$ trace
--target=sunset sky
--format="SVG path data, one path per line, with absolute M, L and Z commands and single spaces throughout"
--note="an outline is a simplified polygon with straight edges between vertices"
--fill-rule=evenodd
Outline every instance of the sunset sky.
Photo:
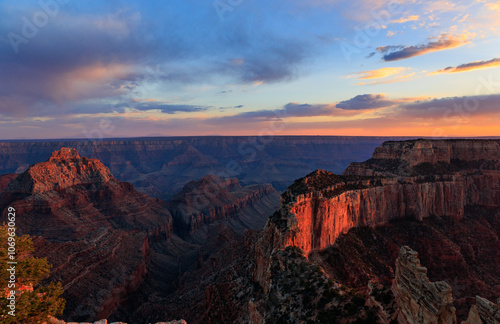
M 228 0 L 114 1 L 72 0 L 0 1 L 0 139 L 41 138 L 81 138 L 98 139 L 102 137 L 217 135 L 298 135 L 499 136 L 500 130 L 500 1 L 483 0 L 463 1 L 415 1 L 393 2 L 374 0 L 274 0 Z

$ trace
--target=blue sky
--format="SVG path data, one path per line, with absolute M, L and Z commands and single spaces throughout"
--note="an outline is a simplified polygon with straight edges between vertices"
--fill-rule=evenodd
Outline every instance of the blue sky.
M 86 137 L 93 139 L 104 137 L 170 135 L 256 135 L 260 133 L 326 135 L 499 136 L 500 106 L 500 1 L 410 1 L 400 2 L 373 0 L 340 1 L 336 0 L 287 1 L 227 0 L 203 1 L 117 1 L 44 0 L 40 1 L 0 1 L 0 139 Z

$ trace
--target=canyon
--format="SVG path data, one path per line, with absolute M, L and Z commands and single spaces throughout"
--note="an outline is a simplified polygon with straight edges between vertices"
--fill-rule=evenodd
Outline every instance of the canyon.
M 68 303 L 64 318 L 89 321 L 98 318 L 136 323 L 153 323 L 175 318 L 185 319 L 189 323 L 467 323 L 498 323 L 500 284 L 500 140 L 420 140 L 387 141 L 374 149 L 372 157 L 363 162 L 352 162 L 341 171 L 309 170 L 320 163 L 316 155 L 307 163 L 298 158 L 291 176 L 306 171 L 285 189 L 280 189 L 285 178 L 276 171 L 268 184 L 243 173 L 230 177 L 203 169 L 204 161 L 191 147 L 187 149 L 189 157 L 177 159 L 166 167 L 200 163 L 199 178 L 189 171 L 176 192 L 159 190 L 166 199 L 153 198 L 135 190 L 133 185 L 115 179 L 109 169 L 97 159 L 83 157 L 74 149 L 59 149 L 45 162 L 35 164 L 19 175 L 9 173 L 0 177 L 0 208 L 12 205 L 24 216 L 19 225 L 21 232 L 33 235 L 36 252 L 54 264 L 50 280 L 62 281 Z M 285 160 L 279 155 L 262 157 L 259 166 Z M 301 139 L 288 138 L 272 149 L 284 144 L 301 146 Z M 318 145 L 326 145 L 320 136 Z M 229 152 L 222 144 L 221 152 Z
M 268 183 L 281 192 L 295 180 L 317 169 L 324 169 L 340 173 L 353 161 L 362 161 L 369 158 L 375 147 L 390 139 L 399 140 L 405 138 L 321 136 L 271 136 L 212 136 L 114 139 L 90 138 L 86 140 L 6 141 L 0 142 L 0 174 L 24 172 L 30 165 L 47 160 L 53 152 L 63 147 L 75 148 L 81 155 L 97 159 L 107 166 L 117 179 L 133 184 L 135 189 L 149 195 L 167 200 L 180 191 L 189 181 L 196 181 L 204 176 L 212 174 L 222 178 L 237 178 L 243 185 L 262 184 Z
M 75 149 L 62 148 L 53 152 L 48 161 L 35 164 L 19 175 L 8 174 L 1 177 L 0 206 L 4 210 L 1 218 L 5 219 L 7 206 L 15 208 L 17 215 L 23 215 L 15 220 L 19 235 L 28 234 L 32 237 L 37 257 L 46 257 L 53 266 L 49 280 L 62 282 L 67 306 L 64 318 L 79 321 L 87 321 L 97 318 L 106 318 L 142 286 L 152 282 L 157 290 L 159 286 L 167 292 L 175 288 L 180 275 L 187 270 L 196 268 L 198 263 L 218 249 L 218 242 L 209 242 L 212 234 L 224 230 L 223 221 L 241 234 L 246 227 L 263 228 L 265 211 L 274 207 L 278 201 L 278 194 L 270 184 L 241 187 L 237 179 L 221 179 L 214 176 L 208 176 L 185 187 L 173 201 L 166 202 L 136 191 L 130 183 L 122 182 L 113 177 L 109 169 L 98 160 L 81 156 Z M 185 232 L 177 220 L 202 219 L 201 223 L 192 222 L 192 231 Z M 208 199 L 202 207 L 200 199 Z M 175 217 L 168 211 L 175 210 Z M 197 184 L 204 184 L 208 190 Z

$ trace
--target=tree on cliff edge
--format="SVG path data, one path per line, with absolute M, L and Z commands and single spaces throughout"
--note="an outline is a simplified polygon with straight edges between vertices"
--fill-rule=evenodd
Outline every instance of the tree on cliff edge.
M 51 267 L 46 258 L 36 258 L 32 255 L 34 250 L 32 240 L 27 234 L 20 237 L 15 236 L 15 244 L 16 252 L 14 260 L 9 259 L 8 251 L 9 241 L 8 227 L 5 225 L 0 225 L 0 266 L 1 270 L 0 275 L 0 323 L 41 323 L 47 321 L 48 316 L 53 316 L 62 315 L 66 301 L 60 297 L 63 292 L 61 283 L 50 283 L 46 285 L 41 284 L 42 280 L 46 279 L 49 275 Z M 8 261 L 16 261 L 15 268 L 15 290 L 17 291 L 15 295 L 15 317 L 8 313 L 12 311 L 12 302 L 8 298 L 12 289 L 12 284 L 9 289 L 10 275 Z

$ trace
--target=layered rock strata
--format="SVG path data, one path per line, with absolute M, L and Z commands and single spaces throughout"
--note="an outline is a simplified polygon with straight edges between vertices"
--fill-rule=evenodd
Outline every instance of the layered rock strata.
M 463 218 L 465 208 L 469 206 L 479 206 L 492 209 L 500 206 L 500 140 L 416 140 L 403 142 L 387 142 L 374 152 L 374 158 L 365 162 L 352 165 L 340 176 L 320 169 L 296 181 L 282 195 L 279 210 L 269 219 L 261 239 L 261 243 L 256 249 L 258 264 L 254 277 L 266 288 L 268 259 L 273 250 L 282 250 L 289 245 L 301 248 L 307 254 L 314 250 L 323 249 L 333 244 L 340 234 L 345 233 L 354 227 L 381 225 L 398 218 L 407 218 L 419 220 L 434 215 L 449 217 L 457 221 Z
M 105 166 L 97 160 L 82 157 L 73 149 L 64 148 L 59 151 L 54 152 L 48 161 L 34 165 L 11 181 L 0 195 L 0 208 L 4 211 L 1 218 L 5 219 L 7 205 L 16 209 L 16 226 L 19 235 L 26 234 L 32 235 L 37 256 L 46 257 L 53 266 L 50 279 L 62 282 L 65 292 L 63 297 L 67 300 L 65 318 L 85 321 L 90 319 L 107 317 L 114 308 L 141 284 L 147 274 L 146 265 L 146 258 L 149 253 L 149 239 L 170 238 L 172 226 L 172 218 L 163 202 L 135 191 L 131 184 L 117 181 Z
M 48 324 L 128 324 L 124 322 L 109 322 L 109 321 L 105 319 L 93 322 L 82 322 L 78 323 L 74 322 L 67 322 L 53 318 L 50 318 Z M 162 322 L 158 322 L 155 324 L 186 324 L 188 323 L 184 320 L 174 320 L 176 321 Z
M 272 210 L 279 203 L 279 193 L 270 185 L 253 185 L 242 187 L 236 178 L 223 179 L 213 175 L 208 175 L 199 180 L 188 183 L 181 192 L 176 195 L 169 203 L 169 209 L 174 219 L 174 225 L 177 231 L 192 236 L 201 228 L 216 222 L 225 222 L 234 230 L 242 234 L 245 229 L 259 230 L 263 228 L 269 215 L 263 211 Z
M 407 323 L 412 324 L 422 323 L 431 324 L 456 324 L 455 307 L 453 306 L 452 289 L 445 281 L 435 282 L 430 282 L 427 276 L 427 268 L 421 266 L 417 253 L 406 246 L 402 246 L 396 263 L 396 269 L 395 278 L 393 282 L 392 290 L 400 310 L 398 322 L 403 324 Z
M 497 302 L 497 304 L 495 304 L 486 299 L 476 295 L 476 303 L 471 309 L 468 317 L 466 321 L 461 324 L 500 324 L 500 298 Z

